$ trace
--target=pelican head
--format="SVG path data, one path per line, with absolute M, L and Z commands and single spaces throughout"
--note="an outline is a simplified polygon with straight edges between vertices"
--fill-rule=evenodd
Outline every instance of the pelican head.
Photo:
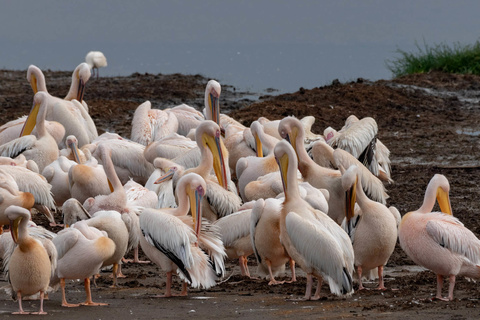
M 286 200 L 288 196 L 289 179 L 288 170 L 289 166 L 297 167 L 297 159 L 295 155 L 295 152 L 292 147 L 287 141 L 283 140 L 276 144 L 274 151 L 274 155 L 280 170 L 284 191 L 285 196 Z
M 436 198 L 439 204 L 441 212 L 447 214 L 452 215 L 452 211 L 449 196 L 450 186 L 447 178 L 443 175 L 439 174 L 435 174 L 430 181 L 427 187 L 427 191 L 431 188 L 436 188 Z
M 300 138 L 303 140 L 304 132 L 303 126 L 301 122 L 297 118 L 293 117 L 286 117 L 280 121 L 278 128 L 279 133 L 282 138 L 287 140 L 292 146 L 295 151 L 297 150 L 297 139 Z
M 356 193 L 358 181 L 358 177 L 357 175 L 358 167 L 355 165 L 351 165 L 346 171 L 341 165 L 340 168 L 342 175 L 342 180 L 341 178 L 343 190 L 345 190 L 345 198 L 346 204 L 345 208 L 347 221 L 354 217 L 354 213 L 356 198 Z
M 259 137 L 259 132 L 264 130 L 263 129 L 263 128 L 259 121 L 253 121 L 251 125 L 250 124 L 250 128 L 255 140 L 256 155 L 257 157 L 261 157 L 265 156 L 263 154 L 262 143 Z
M 214 80 L 210 80 L 207 84 L 205 92 L 205 99 L 206 117 L 208 120 L 212 120 L 218 124 L 220 124 L 220 119 L 219 100 L 221 92 L 221 86 L 218 82 Z
M 24 219 L 30 220 L 31 215 L 29 210 L 18 206 L 12 205 L 5 209 L 5 214 L 10 221 L 11 230 L 11 234 L 14 242 L 17 243 L 18 241 L 18 230 L 20 222 Z
M 22 129 L 20 137 L 21 136 L 30 135 L 34 128 L 36 124 L 37 120 L 37 118 L 40 108 L 41 105 L 46 102 L 47 97 L 47 93 L 42 91 L 40 91 L 35 94 L 33 101 L 33 105 L 29 115 L 26 120 Z
M 178 183 L 177 190 L 185 190 L 186 193 L 189 199 L 192 216 L 194 227 L 195 234 L 199 234 L 201 226 L 202 213 L 201 210 L 201 202 L 203 198 L 206 193 L 206 184 L 204 180 L 200 175 L 193 173 L 188 173 L 181 178 Z
M 77 138 L 73 135 L 69 135 L 66 139 L 66 144 L 72 151 L 75 161 L 76 162 L 80 164 L 81 164 L 81 161 L 78 152 L 78 142 Z
M 82 63 L 78 66 L 77 66 L 73 74 L 73 78 L 74 76 L 78 81 L 78 86 L 77 95 L 76 99 L 80 102 L 84 101 L 83 100 L 85 89 L 86 84 L 89 79 L 91 75 L 91 72 L 89 67 L 87 63 Z
M 27 70 L 27 81 L 29 82 L 34 93 L 35 95 L 39 90 L 38 86 L 39 87 L 38 82 L 42 80 L 44 81 L 44 77 L 43 73 L 39 68 L 34 65 L 30 65 Z M 39 88 L 42 89 L 44 88 Z

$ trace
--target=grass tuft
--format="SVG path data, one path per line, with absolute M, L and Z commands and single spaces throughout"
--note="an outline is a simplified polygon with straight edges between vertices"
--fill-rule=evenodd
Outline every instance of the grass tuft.
M 387 68 L 393 73 L 394 77 L 398 77 L 409 74 L 420 73 L 424 73 L 432 71 L 441 71 L 449 73 L 472 74 L 480 75 L 480 42 L 477 41 L 474 45 L 461 45 L 457 42 L 451 47 L 445 44 L 437 44 L 432 47 L 424 42 L 424 49 L 416 43 L 418 52 L 412 53 L 398 49 L 397 53 L 401 56 L 395 60 L 390 60 L 386 62 Z

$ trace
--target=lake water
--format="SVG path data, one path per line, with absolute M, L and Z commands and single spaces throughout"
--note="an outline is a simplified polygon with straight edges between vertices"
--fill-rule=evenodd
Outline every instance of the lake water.
M 25 69 L 32 63 L 43 69 L 71 70 L 82 61 L 89 50 L 103 51 L 108 60 L 108 67 L 101 69 L 100 74 L 104 76 L 128 75 L 135 72 L 201 74 L 235 86 L 241 90 L 261 91 L 271 87 L 285 93 L 295 91 L 300 87 L 309 88 L 329 84 L 332 80 L 349 81 L 360 77 L 372 80 L 389 79 L 392 75 L 384 63 L 398 56 L 397 48 L 408 51 L 415 50 L 415 42 L 441 43 L 472 43 L 477 40 L 480 21 L 476 16 L 480 8 L 480 2 L 474 1 L 371 1 L 279 1 L 270 0 L 248 1 L 143 1 L 139 3 L 127 1 L 91 1 L 73 2 L 54 0 L 46 2 L 0 0 L 0 68 Z

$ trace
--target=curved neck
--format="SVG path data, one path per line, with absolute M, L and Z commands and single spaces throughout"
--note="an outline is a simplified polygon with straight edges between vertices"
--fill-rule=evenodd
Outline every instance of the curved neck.
M 174 209 L 174 213 L 172 213 L 176 216 L 183 216 L 188 215 L 188 213 L 190 209 L 190 205 L 188 196 L 185 189 L 184 185 L 180 185 L 176 190 L 177 197 L 178 201 L 178 207 Z
M 287 169 L 286 177 L 286 181 L 283 181 L 287 183 L 284 186 L 285 198 L 289 201 L 291 200 L 300 198 L 299 188 L 298 184 L 297 175 L 297 162 L 294 158 L 292 162 L 292 157 L 294 157 L 294 155 L 290 155 L 289 157 L 289 161 Z
M 437 186 L 430 184 L 429 184 L 425 193 L 424 200 L 422 206 L 416 211 L 423 213 L 427 213 L 431 212 L 435 204 L 436 198 L 436 192 Z
M 31 83 L 32 89 L 34 91 L 34 95 L 35 94 L 39 91 L 49 92 L 47 90 L 45 78 L 43 72 L 41 72 L 41 70 L 37 69 L 39 70 L 34 69 L 32 72 L 31 78 L 33 76 L 35 80 L 35 84 Z M 35 85 L 36 87 L 36 88 L 34 87 Z
M 111 151 L 103 148 L 102 153 L 102 162 L 106 175 L 112 186 L 114 191 L 123 190 L 123 186 L 116 172 L 115 171 L 114 165 L 110 155 Z
M 77 73 L 78 75 L 78 71 L 77 69 L 73 72 L 72 77 L 71 85 L 67 94 L 64 99 L 65 100 L 69 100 L 69 101 L 77 98 L 79 83 L 79 79 Z
M 21 211 L 20 215 L 22 218 L 18 226 L 18 239 L 17 241 L 20 246 L 27 240 L 31 237 L 30 236 L 28 232 L 28 223 L 30 219 L 30 215 L 26 213 L 22 212 Z
M 48 131 L 46 129 L 45 120 L 48 106 L 46 102 L 47 101 L 42 101 L 40 107 L 39 112 L 37 116 L 36 123 L 36 127 L 39 137 L 44 137 L 42 136 L 48 135 Z

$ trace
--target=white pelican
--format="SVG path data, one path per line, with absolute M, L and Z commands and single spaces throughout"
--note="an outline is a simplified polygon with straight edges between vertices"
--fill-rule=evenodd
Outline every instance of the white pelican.
M 59 280 L 62 291 L 62 306 L 67 307 L 76 307 L 80 304 L 71 304 L 67 302 L 65 292 L 65 279 L 83 279 L 85 284 L 86 300 L 81 305 L 95 306 L 108 305 L 104 303 L 96 303 L 92 301 L 90 286 L 90 277 L 99 273 L 101 267 L 104 261 L 110 258 L 113 254 L 115 250 L 115 244 L 112 240 L 108 238 L 106 233 L 88 225 L 86 221 L 79 221 L 70 228 L 66 228 L 58 233 L 53 240 L 57 250 L 58 256 L 57 267 L 55 272 L 55 276 L 52 280 L 51 285 L 57 285 Z
M 292 145 L 297 155 L 298 167 L 305 181 L 309 182 L 314 187 L 322 189 L 327 189 L 329 192 L 329 203 L 328 201 L 329 210 L 328 215 L 340 225 L 343 220 L 345 211 L 344 192 L 341 183 L 341 174 L 339 170 L 334 170 L 317 165 L 308 155 L 303 145 L 304 139 L 304 130 L 299 120 L 293 117 L 287 117 L 281 120 L 278 128 L 280 135 L 288 140 Z M 369 178 L 361 174 L 362 184 L 368 190 L 365 190 L 370 197 L 374 200 L 382 203 L 386 202 L 387 195 L 382 183 L 372 183 Z
M 172 208 L 177 207 L 173 189 L 173 180 L 169 179 L 163 183 L 159 183 L 155 184 L 158 179 L 163 176 L 170 170 L 173 172 L 177 171 L 179 166 L 183 171 L 184 169 L 172 161 L 168 159 L 162 158 L 156 158 L 153 162 L 155 168 L 156 168 L 147 181 L 144 187 L 156 193 L 158 198 L 157 204 L 154 208 Z
M 250 231 L 251 209 L 246 209 L 231 214 L 214 221 L 213 224 L 218 227 L 222 238 L 221 239 L 224 245 L 227 256 L 230 259 L 238 259 L 241 273 L 242 276 L 251 277 L 247 263 L 248 261 L 247 257 L 254 253 L 250 236 Z
M 85 62 L 86 62 L 92 71 L 93 76 L 95 76 L 95 69 L 96 71 L 96 75 L 98 80 L 99 74 L 99 68 L 108 66 L 107 65 L 107 60 L 103 53 L 99 51 L 91 51 L 89 52 L 88 52 L 85 58 Z
M 364 289 L 362 282 L 362 276 L 372 279 L 379 278 L 378 290 L 385 290 L 383 278 L 383 268 L 394 251 L 397 239 L 397 223 L 395 218 L 391 211 L 383 204 L 370 200 L 365 194 L 357 175 L 358 167 L 354 165 L 346 170 L 340 165 L 342 173 L 342 184 L 346 193 L 346 218 L 343 223 L 342 226 L 351 238 L 354 251 L 356 269 L 359 283 L 359 290 Z M 357 203 L 360 210 L 355 213 L 355 203 Z
M 83 99 L 85 91 L 85 87 L 91 75 L 89 66 L 85 63 L 80 63 L 75 69 L 72 75 L 72 80 L 70 88 L 67 94 L 64 99 L 69 101 L 76 100 L 82 104 L 84 108 L 88 111 L 88 107 Z
M 23 154 L 21 154 L 15 158 L 5 157 L 0 157 L 0 165 L 4 165 L 19 166 L 26 168 L 36 173 L 39 173 L 38 167 L 36 163 L 32 160 L 27 160 Z
M 378 128 L 375 120 L 370 117 L 366 117 L 359 120 L 355 115 L 350 115 L 347 119 L 344 127 L 338 132 L 330 127 L 324 130 L 325 141 L 331 146 L 345 150 L 350 153 L 368 168 L 374 175 L 387 182 L 392 182 L 390 172 L 390 161 L 389 156 L 390 152 L 386 146 L 377 139 Z
M 117 276 L 121 276 L 120 268 L 122 257 L 126 254 L 127 250 L 129 235 L 128 230 L 119 212 L 111 210 L 103 211 L 98 211 L 91 217 L 90 215 L 77 200 L 72 198 L 66 201 L 63 206 L 62 210 L 64 217 L 64 223 L 67 227 L 79 220 L 86 220 L 87 224 L 90 226 L 106 232 L 108 236 L 115 244 L 115 251 L 111 257 L 103 262 L 102 267 L 113 265 L 112 273 L 113 279 L 113 287 L 117 287 Z
M 27 314 L 30 312 L 25 312 L 22 307 L 22 296 L 33 295 L 40 291 L 40 308 L 38 312 L 33 312 L 36 314 L 46 314 L 43 309 L 43 303 L 44 295 L 49 285 L 52 269 L 48 253 L 41 243 L 33 238 L 29 235 L 27 226 L 31 216 L 29 210 L 16 206 L 11 206 L 6 209 L 4 213 L 11 222 L 11 233 L 14 240 L 18 245 L 15 249 L 9 260 L 9 271 L 8 275 L 9 281 L 12 287 L 12 296 L 14 292 L 19 302 L 19 311 L 13 314 Z
M 202 229 L 202 217 L 201 200 L 205 195 L 207 186 L 203 178 L 196 174 L 192 173 L 184 175 L 179 181 L 176 191 L 179 202 L 178 207 L 173 209 L 145 209 L 140 216 L 140 226 L 143 236 L 140 241 L 143 250 L 149 258 L 167 272 L 167 287 L 165 297 L 171 296 L 171 287 L 172 273 L 176 270 L 181 278 L 185 281 L 181 295 L 187 295 L 186 286 L 187 281 L 193 287 L 202 287 L 207 289 L 214 285 L 216 280 L 224 274 L 224 267 L 223 260 L 225 256 L 225 250 L 214 225 L 210 225 L 207 231 Z M 187 216 L 190 209 L 192 216 Z
M 318 286 L 314 298 L 318 300 L 322 279 L 327 278 L 332 293 L 339 295 L 350 295 L 353 291 L 352 274 L 354 266 L 353 248 L 349 237 L 342 228 L 323 212 L 314 209 L 299 196 L 296 174 L 298 164 L 296 154 L 291 145 L 285 141 L 279 141 L 274 150 L 275 156 L 279 165 L 285 191 L 285 198 L 282 208 L 280 222 L 280 239 L 288 254 L 307 274 L 307 285 L 305 299 L 311 299 L 311 291 L 313 282 L 312 275 L 318 279 Z
M 206 86 L 204 102 L 205 107 L 204 111 L 205 119 L 214 121 L 216 123 L 220 126 L 220 112 L 219 101 L 221 93 L 221 84 L 214 80 L 209 80 Z
M 430 181 L 427 187 L 423 203 L 420 208 L 404 215 L 400 224 L 398 233 L 401 247 L 414 262 L 433 271 L 437 276 L 437 289 L 436 298 L 445 301 L 452 300 L 456 276 L 463 276 L 475 279 L 480 278 L 480 240 L 457 219 L 453 217 L 449 196 L 450 185 L 446 177 L 437 173 Z M 449 284 L 448 297 L 442 298 L 443 277 L 449 277 Z M 435 197 L 439 204 L 441 212 L 431 212 L 435 203 Z
M 252 210 L 250 231 L 251 243 L 254 249 L 258 264 L 257 273 L 263 276 L 268 275 L 270 279 L 269 285 L 281 284 L 284 282 L 275 280 L 275 276 L 285 271 L 285 263 L 290 262 L 290 266 L 292 277 L 291 283 L 296 281 L 295 270 L 295 263 L 290 257 L 284 246 L 282 244 L 278 235 L 280 234 L 280 222 L 283 200 L 273 199 L 258 199 Z
M 230 178 L 230 172 L 226 164 L 227 152 L 220 137 L 220 128 L 214 121 L 206 120 L 196 129 L 196 141 L 201 153 L 201 158 L 199 166 L 182 171 L 180 170 L 167 172 L 165 176 L 159 178 L 157 181 L 162 182 L 170 176 L 174 178 L 173 185 L 184 174 L 192 172 L 196 173 L 206 180 L 208 186 L 207 190 L 207 194 L 202 204 L 203 214 L 208 220 L 212 221 L 237 211 L 240 206 L 242 201 L 236 193 L 236 189 Z M 215 173 L 216 179 L 210 175 L 213 167 Z
M 59 153 L 57 144 L 53 137 L 48 132 L 45 127 L 45 118 L 48 106 L 48 94 L 44 92 L 38 92 L 34 97 L 34 103 L 31 112 L 24 125 L 22 132 L 21 137 L 0 146 L 0 155 L 14 158 L 21 154 L 22 154 L 29 160 L 33 160 L 38 166 L 40 173 L 49 164 L 57 159 Z M 36 125 L 39 136 L 38 138 L 30 134 Z
M 162 139 L 172 133 L 177 131 L 178 127 L 178 121 L 175 114 L 158 109 L 152 109 L 150 101 L 146 101 L 136 108 L 132 122 L 131 139 L 136 142 L 146 146 L 152 142 Z
M 76 165 L 77 163 L 68 159 L 64 156 L 60 156 L 59 158 L 44 168 L 42 174 L 51 186 L 51 191 L 56 205 L 61 206 L 67 200 L 72 197 L 69 188 L 69 184 L 68 173 L 71 167 Z
M 5 165 L 1 165 L 0 170 L 5 173 L 8 173 L 13 179 L 19 190 L 23 193 L 29 193 L 33 195 L 34 202 L 33 206 L 45 215 L 52 225 L 56 225 L 50 209 L 55 209 L 55 203 L 51 193 L 51 189 L 52 187 L 42 175 L 29 170 L 26 168 L 18 166 Z

